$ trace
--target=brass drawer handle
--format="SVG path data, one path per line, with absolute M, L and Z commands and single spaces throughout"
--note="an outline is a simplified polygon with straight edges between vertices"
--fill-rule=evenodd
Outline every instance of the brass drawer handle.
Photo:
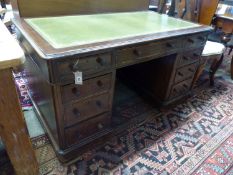
M 134 49 L 133 52 L 136 56 L 141 56 L 142 54 L 142 52 L 140 50 L 136 49 Z
M 73 109 L 73 114 L 77 116 L 78 117 L 82 116 L 81 115 L 78 109 L 76 108 Z
M 79 95 L 80 97 L 80 91 L 76 90 L 78 89 L 74 87 L 73 89 L 72 87 L 72 93 L 78 97 Z
M 103 84 L 101 80 L 99 80 L 98 79 L 97 84 L 100 88 L 101 86 L 102 88 Z
M 190 38 L 189 37 L 188 42 L 193 44 L 194 42 L 194 40 Z
M 103 129 L 104 125 L 103 127 L 103 124 L 99 123 L 98 125 L 98 129 Z
M 102 107 L 102 105 L 101 101 L 96 101 L 96 105 L 100 108 Z

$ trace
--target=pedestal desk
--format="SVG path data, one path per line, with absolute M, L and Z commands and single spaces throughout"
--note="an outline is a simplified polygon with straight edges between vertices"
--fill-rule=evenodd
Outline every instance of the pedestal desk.
M 184 97 L 190 92 L 194 74 L 199 63 L 201 53 L 206 42 L 207 36 L 212 29 L 208 27 L 173 18 L 153 12 L 147 11 L 148 4 L 143 1 L 139 0 L 136 8 L 134 3 L 128 3 L 128 9 L 121 11 L 117 8 L 107 13 L 84 14 L 79 11 L 71 16 L 62 16 L 64 12 L 59 16 L 59 11 L 51 11 L 53 17 L 49 17 L 49 10 L 38 16 L 46 16 L 41 18 L 32 13 L 30 17 L 26 12 L 20 12 L 26 16 L 17 18 L 14 22 L 20 33 L 19 39 L 26 53 L 26 62 L 27 78 L 31 95 L 36 111 L 49 135 L 56 151 L 61 161 L 65 162 L 77 156 L 82 150 L 87 149 L 99 142 L 105 142 L 107 138 L 117 127 L 112 121 L 112 111 L 114 96 L 116 76 L 120 79 L 132 85 L 137 89 L 153 98 L 156 104 L 169 105 Z M 83 84 L 79 85 L 75 84 L 75 75 L 77 71 L 82 72 Z M 21 3 L 21 10 L 26 5 Z M 101 8 L 96 4 L 95 8 Z M 84 9 L 89 13 L 90 9 Z M 139 6 L 138 3 L 144 4 Z

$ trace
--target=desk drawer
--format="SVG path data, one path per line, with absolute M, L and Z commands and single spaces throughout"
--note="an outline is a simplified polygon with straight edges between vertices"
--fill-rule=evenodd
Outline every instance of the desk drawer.
M 170 99 L 174 98 L 179 96 L 186 95 L 186 93 L 190 90 L 192 81 L 192 78 L 189 79 L 184 81 L 177 84 L 172 87 L 170 95 Z
M 186 37 L 183 43 L 184 43 L 184 48 L 197 47 L 199 47 L 205 45 L 205 44 L 207 40 L 207 35 L 199 34 L 198 35 L 188 36 Z
M 67 146 L 70 146 L 81 141 L 81 140 L 89 137 L 90 136 L 98 134 L 98 133 L 107 129 L 110 127 L 111 119 L 109 113 L 107 113 L 102 115 L 91 119 L 81 123 L 77 124 L 77 125 L 65 130 L 65 134 L 66 142 Z
M 94 94 L 102 92 L 107 91 L 111 88 L 112 78 L 112 74 L 107 74 L 109 75 L 106 75 L 84 81 L 83 85 L 75 85 L 75 84 L 64 86 L 61 89 L 62 99 L 63 103 L 66 103 L 71 102 L 75 100 L 79 100 L 86 97 L 91 96 Z
M 68 60 L 66 61 L 55 62 L 54 69 L 55 69 L 55 73 L 54 76 L 61 82 L 65 81 L 70 80 L 69 82 L 74 82 L 74 76 L 73 72 L 77 71 L 77 70 L 82 72 L 83 73 L 83 77 L 84 79 L 88 77 L 97 73 L 112 69 L 112 58 L 110 53 L 106 53 L 106 54 L 95 55 L 93 56 L 80 58 Z
M 178 67 L 180 67 L 196 62 L 200 59 L 202 52 L 202 48 L 200 48 L 195 50 L 187 52 L 186 52 L 180 55 L 178 63 Z
M 65 117 L 64 115 L 65 122 L 65 126 L 67 127 L 91 118 L 95 116 L 110 110 L 109 107 L 110 107 L 109 102 L 110 97 L 109 93 L 106 93 L 101 95 L 93 97 L 92 97 L 74 104 L 68 105 L 65 108 Z
M 177 69 L 175 77 L 175 81 L 173 82 L 177 83 L 186 79 L 191 78 L 193 77 L 196 71 L 198 64 L 198 62 L 191 64 L 181 68 Z
M 182 41 L 178 39 L 176 40 L 171 40 L 153 43 L 135 47 L 128 48 L 117 51 L 116 56 L 116 65 L 117 67 L 121 67 L 132 64 L 135 62 L 139 62 L 143 59 L 152 57 L 156 56 L 160 56 L 170 54 L 174 52 L 182 47 Z

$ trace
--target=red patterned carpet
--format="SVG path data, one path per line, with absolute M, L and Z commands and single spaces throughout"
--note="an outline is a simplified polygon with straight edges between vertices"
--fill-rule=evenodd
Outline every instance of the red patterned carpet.
M 218 148 L 201 164 L 193 174 L 194 175 L 198 175 L 209 174 L 213 175 L 226 174 L 233 174 L 233 166 L 232 162 L 233 156 L 233 135 L 232 135 L 222 143 L 219 148 Z
M 177 175 L 200 174 L 208 175 L 217 174 L 217 175 L 230 173 L 233 163 L 233 85 L 219 80 L 214 88 L 210 88 L 207 83 L 201 88 L 196 89 L 196 94 L 185 102 L 166 112 L 159 116 L 154 116 L 151 114 L 150 119 L 142 125 L 135 126 L 118 135 L 101 147 L 95 149 L 83 154 L 76 162 L 68 166 L 62 165 L 58 162 L 54 154 L 51 146 L 45 137 L 33 140 L 41 167 L 41 174 L 47 174 L 63 175 L 67 174 L 71 175 L 98 174 L 128 174 L 155 175 L 159 174 L 164 175 Z
M 78 157 L 76 161 L 69 165 L 62 165 L 57 159 L 48 138 L 44 135 L 32 139 L 40 167 L 40 174 L 59 175 L 157 175 L 233 175 L 233 81 L 229 80 L 229 72 L 227 72 L 229 63 L 230 56 L 224 63 L 216 78 L 216 83 L 214 87 L 209 87 L 208 81 L 205 74 L 204 74 L 199 82 L 199 86 L 194 90 L 194 94 L 183 103 L 166 112 L 162 112 L 159 116 L 156 107 L 140 102 L 135 103 L 129 100 L 118 109 L 118 115 L 126 116 L 129 118 L 137 116 L 147 117 L 144 123 L 138 123 L 132 126 L 127 130 L 117 135 L 103 145 L 83 154 L 82 156 Z M 30 106 L 30 101 L 24 97 L 25 107 Z M 133 112 L 135 108 L 137 112 Z

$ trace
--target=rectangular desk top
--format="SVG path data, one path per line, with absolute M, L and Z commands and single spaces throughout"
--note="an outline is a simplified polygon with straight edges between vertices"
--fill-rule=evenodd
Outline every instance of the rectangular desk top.
M 7 29 L 5 25 L 3 24 L 1 20 L 0 21 L 0 69 L 5 69 L 15 67 L 23 63 L 24 61 L 24 53 L 20 46 L 19 45 L 16 40 L 10 33 Z
M 38 18 L 28 18 L 24 20 L 50 44 L 55 48 L 64 48 L 68 47 L 107 41 L 150 34 L 158 33 L 191 28 L 195 27 L 199 27 L 200 25 L 178 19 L 173 18 L 166 15 L 161 15 L 157 13 L 148 11 L 141 12 L 116 13 L 104 14 L 81 15 L 73 16 L 50 17 Z

